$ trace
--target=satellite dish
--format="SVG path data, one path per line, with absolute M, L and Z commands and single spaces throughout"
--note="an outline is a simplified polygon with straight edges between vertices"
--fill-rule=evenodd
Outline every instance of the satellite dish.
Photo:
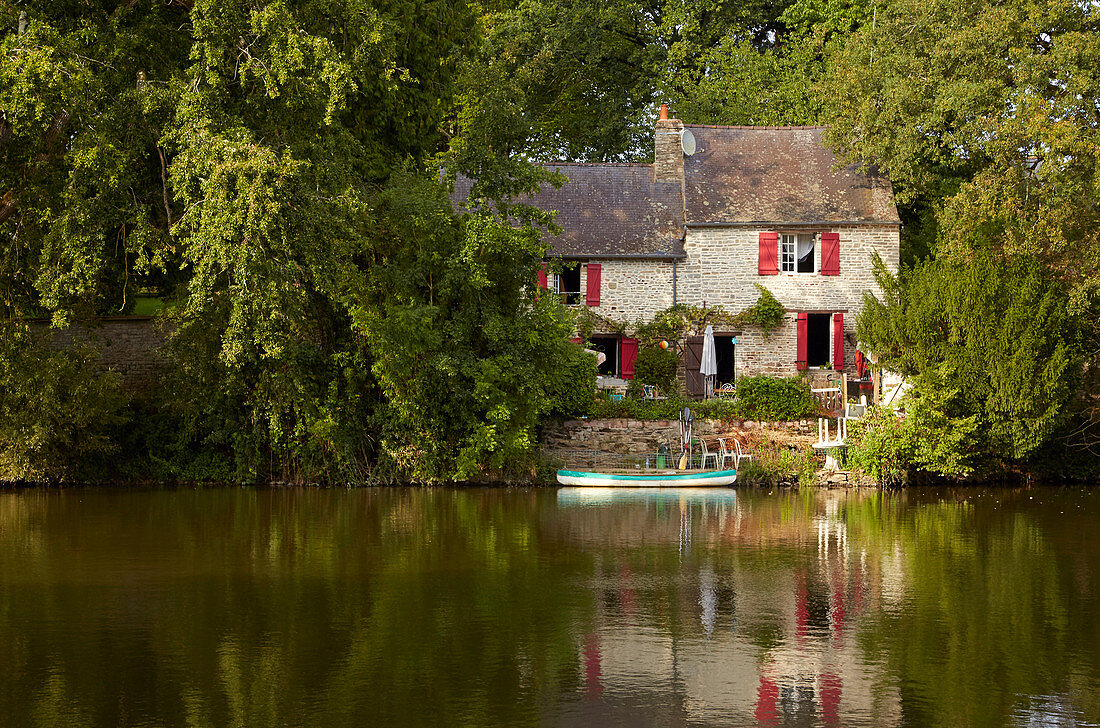
M 681 144 L 683 152 L 685 156 L 692 156 L 696 150 L 696 141 L 694 136 L 690 130 L 684 129 L 681 133 Z

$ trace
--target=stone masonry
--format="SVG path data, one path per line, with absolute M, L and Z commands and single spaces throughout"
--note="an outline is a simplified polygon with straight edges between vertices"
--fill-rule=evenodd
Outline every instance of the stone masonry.
M 760 295 L 756 283 L 770 290 L 788 311 L 783 323 L 767 336 L 755 326 L 738 331 L 715 330 L 718 335 L 736 334 L 738 338 L 735 366 L 737 374 L 767 374 L 786 377 L 796 374 L 796 314 L 800 312 L 843 313 L 846 337 L 845 369 L 854 370 L 855 319 L 861 309 L 864 293 L 878 291 L 872 275 L 872 255 L 878 252 L 890 270 L 897 271 L 899 251 L 899 230 L 897 225 L 850 225 L 807 228 L 778 228 L 782 232 L 837 232 L 840 236 L 840 274 L 832 277 L 814 273 L 758 274 L 759 233 L 777 231 L 776 227 L 752 227 L 744 226 L 689 228 L 685 241 L 686 259 L 674 265 L 671 261 L 608 259 L 591 261 L 601 263 L 601 301 L 592 311 L 613 320 L 631 324 L 648 319 L 673 304 L 674 276 L 677 302 L 693 306 L 721 306 L 734 315 L 755 303 Z M 587 266 L 581 265 L 581 291 L 587 290 Z M 820 270 L 821 245 L 815 246 L 816 270 Z
M 680 452 L 680 430 L 678 420 L 662 420 L 648 421 L 629 419 L 605 419 L 601 420 L 570 420 L 547 425 L 539 441 L 544 453 L 551 455 L 581 450 L 630 455 L 654 454 L 662 444 L 678 456 Z M 749 421 L 729 422 L 698 420 L 693 425 L 693 436 L 711 439 L 718 436 L 737 436 L 746 441 L 747 433 L 764 431 L 779 432 L 808 443 L 816 439 L 817 422 L 808 420 L 790 422 L 764 423 Z
M 850 371 L 853 365 L 856 317 L 861 309 L 864 293 L 878 291 L 872 275 L 872 256 L 878 252 L 890 270 L 897 271 L 899 251 L 899 227 L 895 225 L 853 225 L 809 228 L 775 227 L 725 227 L 689 228 L 685 243 L 688 257 L 678 268 L 678 301 L 693 305 L 722 306 L 733 314 L 751 306 L 760 294 L 754 283 L 765 286 L 789 311 L 782 325 L 767 337 L 758 329 L 747 329 L 739 335 L 735 367 L 738 374 L 763 373 L 788 376 L 796 373 L 796 314 L 800 312 L 843 313 L 846 338 L 845 368 Z M 840 234 L 840 274 L 827 276 L 819 273 L 780 273 L 776 275 L 758 275 L 759 233 L 776 232 L 835 232 Z M 815 247 L 816 271 L 821 269 L 821 247 L 820 243 Z
M 593 312 L 613 320 L 634 323 L 640 320 L 650 320 L 657 313 L 673 305 L 673 284 L 674 264 L 669 260 L 623 259 L 591 260 L 601 264 L 601 297 L 599 306 L 590 308 Z M 581 284 L 582 298 L 588 286 L 587 265 L 581 265 Z
M 106 370 L 120 373 L 124 388 L 132 394 L 146 392 L 153 388 L 163 367 L 163 359 L 158 350 L 164 343 L 165 337 L 155 317 L 143 316 L 102 317 L 94 327 L 76 326 L 61 330 L 53 330 L 53 346 L 64 347 L 78 341 L 92 345 L 99 351 L 99 366 Z M 32 322 L 36 328 L 43 330 L 48 328 L 48 321 Z

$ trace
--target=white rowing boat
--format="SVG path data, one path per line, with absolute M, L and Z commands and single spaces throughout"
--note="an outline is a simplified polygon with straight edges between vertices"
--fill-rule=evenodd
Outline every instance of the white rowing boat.
M 736 481 L 736 470 L 703 470 L 681 471 L 674 470 L 654 471 L 646 471 L 644 475 L 627 472 L 609 472 L 575 471 L 562 469 L 557 471 L 557 481 L 564 485 L 582 487 L 679 487 L 730 486 Z

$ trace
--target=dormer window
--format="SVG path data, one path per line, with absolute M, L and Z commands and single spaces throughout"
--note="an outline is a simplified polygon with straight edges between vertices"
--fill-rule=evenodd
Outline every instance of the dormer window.
M 780 271 L 791 273 L 816 273 L 815 252 L 815 242 L 813 233 L 782 233 L 780 237 Z

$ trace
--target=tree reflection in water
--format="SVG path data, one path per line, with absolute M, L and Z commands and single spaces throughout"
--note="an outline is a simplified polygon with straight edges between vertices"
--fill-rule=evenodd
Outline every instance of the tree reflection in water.
M 1100 721 L 1100 631 L 1095 622 L 1100 555 L 1094 527 L 1100 506 L 1094 493 L 1067 489 L 878 492 L 713 490 L 616 493 L 544 489 L 33 491 L 0 495 L 0 713 L 9 725 L 574 725 L 617 722 L 634 725 L 1060 725 Z

